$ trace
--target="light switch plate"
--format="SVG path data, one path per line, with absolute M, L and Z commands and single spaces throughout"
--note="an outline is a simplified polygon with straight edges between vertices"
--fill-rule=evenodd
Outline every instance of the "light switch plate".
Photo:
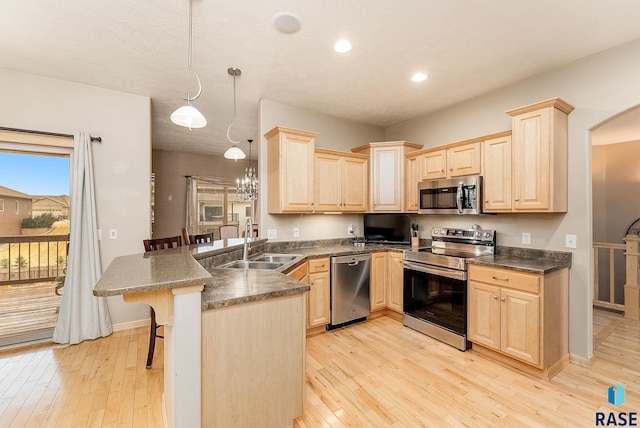
M 575 235 L 571 235 L 567 234 L 566 237 L 566 245 L 565 243 L 566 248 L 577 248 L 577 236 Z
M 277 239 L 277 229 L 268 229 L 267 232 L 267 238 L 270 239 Z
M 293 236 L 294 238 L 298 238 L 300 235 L 299 229 L 298 227 L 294 227 L 293 230 Z
M 522 244 L 529 245 L 531 244 L 531 233 L 522 233 Z
M 117 239 L 118 235 L 117 234 L 117 229 L 109 229 L 109 238 L 112 239 Z

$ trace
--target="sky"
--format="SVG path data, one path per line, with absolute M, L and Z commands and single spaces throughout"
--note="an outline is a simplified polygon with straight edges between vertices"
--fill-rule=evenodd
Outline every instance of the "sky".
M 30 195 L 69 195 L 69 157 L 23 154 L 0 152 L 0 185 Z

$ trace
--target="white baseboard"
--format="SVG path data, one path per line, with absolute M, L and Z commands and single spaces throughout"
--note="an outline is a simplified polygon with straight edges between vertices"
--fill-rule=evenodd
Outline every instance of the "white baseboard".
M 570 354 L 570 363 L 578 365 L 584 367 L 591 367 L 591 359 L 584 358 L 573 354 Z
M 114 332 L 119 331 L 138 328 L 143 327 L 148 327 L 150 324 L 150 318 L 145 319 L 133 321 L 114 324 L 112 326 Z

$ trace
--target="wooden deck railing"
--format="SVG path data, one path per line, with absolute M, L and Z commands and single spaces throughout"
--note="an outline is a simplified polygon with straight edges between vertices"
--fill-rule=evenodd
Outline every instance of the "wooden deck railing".
M 50 281 L 62 275 L 67 263 L 67 247 L 70 235 L 66 235 L 7 236 L 0 236 L 0 285 L 4 285 Z
M 625 309 L 624 304 L 615 303 L 616 288 L 614 263 L 616 250 L 624 252 L 626 248 L 625 244 L 620 244 L 597 242 L 593 242 L 594 254 L 594 297 L 593 304 L 600 307 L 622 311 Z M 609 270 L 609 301 L 599 299 L 600 281 L 599 276 L 601 267 L 600 262 L 600 254 L 601 250 L 608 250 Z

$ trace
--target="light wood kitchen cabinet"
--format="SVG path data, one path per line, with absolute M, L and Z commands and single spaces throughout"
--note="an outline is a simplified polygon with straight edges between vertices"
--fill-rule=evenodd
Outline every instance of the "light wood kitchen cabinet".
M 307 328 L 323 326 L 330 322 L 330 258 L 324 258 L 312 259 L 308 261 L 308 278 L 310 290 L 307 294 Z
M 452 178 L 470 175 L 476 175 L 481 173 L 481 143 L 476 141 L 464 144 L 457 144 L 451 147 L 424 152 L 420 157 L 421 180 L 426 180 Z
M 428 151 L 420 156 L 419 161 L 420 162 L 421 180 L 443 179 L 447 177 L 447 150 L 443 149 Z
M 544 275 L 526 273 L 502 268 L 482 266 L 471 264 L 469 268 L 468 305 L 468 338 L 473 344 L 473 349 L 479 352 L 488 352 L 502 361 L 510 363 L 523 370 L 549 379 L 569 362 L 568 345 L 568 269 L 560 269 Z
M 281 127 L 275 127 L 264 135 L 267 141 L 267 174 L 268 196 L 268 210 L 270 214 L 285 213 L 295 213 L 314 212 L 314 165 L 315 137 L 319 134 L 311 132 Z
M 521 212 L 567 212 L 568 164 L 568 114 L 575 108 L 557 97 L 556 98 L 506 112 L 512 116 L 513 146 L 513 210 Z
M 483 142 L 483 211 L 488 212 L 508 212 L 512 210 L 512 146 L 511 135 L 505 135 L 505 136 L 489 139 Z
M 419 155 L 414 152 L 409 154 L 405 155 L 405 181 L 404 185 L 405 197 L 405 212 L 418 212 L 418 184 L 421 180 L 421 176 L 419 159 Z
M 388 292 L 387 305 L 390 310 L 403 314 L 403 255 L 401 252 L 388 251 L 388 261 L 387 284 Z
M 371 254 L 370 283 L 370 308 L 372 312 L 375 311 L 385 309 L 387 306 L 387 252 L 375 252 Z
M 376 142 L 352 149 L 352 152 L 368 155 L 370 160 L 370 204 L 369 211 L 374 212 L 402 212 L 404 208 L 405 154 L 419 149 L 423 146 L 404 141 L 392 141 L 390 142 Z
M 315 176 L 314 207 L 316 212 L 365 212 L 368 208 L 368 185 L 369 181 L 368 156 L 321 149 L 315 149 Z

